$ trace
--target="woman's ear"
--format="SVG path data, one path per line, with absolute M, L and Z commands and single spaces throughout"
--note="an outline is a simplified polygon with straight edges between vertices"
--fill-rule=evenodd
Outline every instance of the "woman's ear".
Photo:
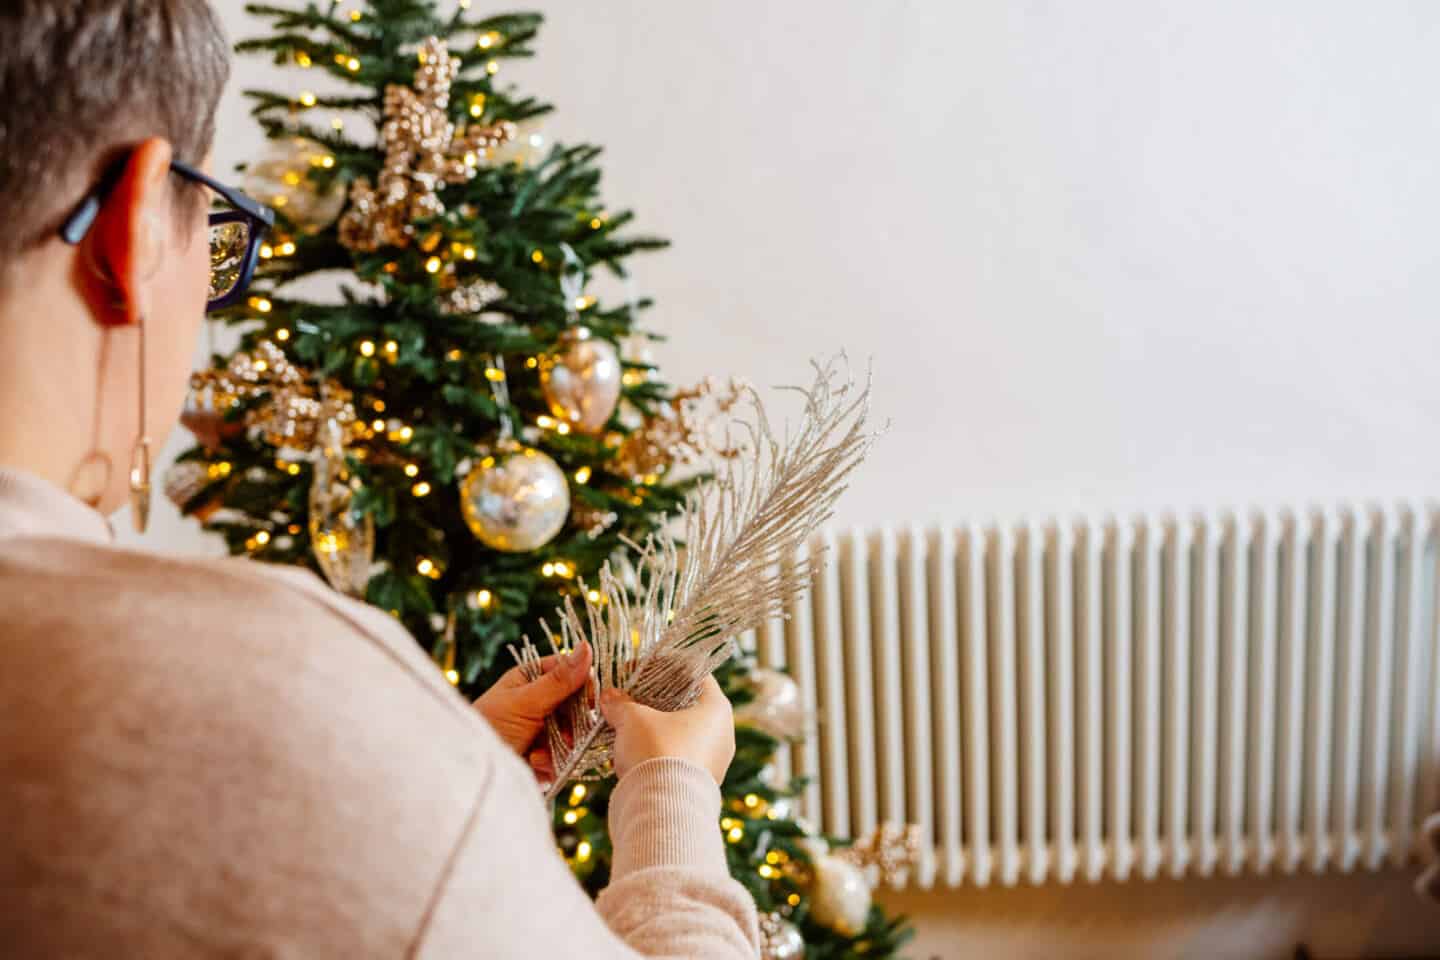
M 171 234 L 172 194 L 169 183 L 172 146 L 163 138 L 150 138 L 140 143 L 127 157 L 116 185 L 105 200 L 88 242 L 93 243 L 93 260 L 114 285 L 121 311 L 116 320 L 121 323 L 136 323 L 146 310 L 145 284 L 157 271 L 166 251 L 165 238 Z

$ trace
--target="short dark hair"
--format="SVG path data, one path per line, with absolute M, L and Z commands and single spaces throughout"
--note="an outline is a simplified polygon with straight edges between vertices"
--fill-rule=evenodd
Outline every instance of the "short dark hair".
M 215 109 L 229 73 L 229 48 L 223 29 L 207 0 L 0 0 L 0 224 L 0 258 L 7 260 L 48 236 L 101 173 L 131 146 L 152 135 L 171 141 L 177 159 L 199 165 L 213 142 Z

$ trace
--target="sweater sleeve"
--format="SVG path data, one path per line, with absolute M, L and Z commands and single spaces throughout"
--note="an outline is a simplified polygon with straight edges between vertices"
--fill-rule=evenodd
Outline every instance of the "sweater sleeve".
M 556 851 L 546 812 L 530 771 L 514 756 L 495 756 L 494 774 L 474 807 L 418 932 L 415 956 L 427 958 L 518 956 L 696 960 L 754 960 L 759 954 L 755 906 L 747 891 L 728 876 L 718 826 L 719 793 L 708 773 L 679 761 L 652 761 L 627 774 L 612 797 L 611 819 L 616 878 L 596 909 Z
M 611 928 L 642 955 L 653 957 L 757 957 L 760 949 L 755 903 L 747 891 L 729 875 L 718 823 L 721 799 L 712 775 L 694 764 L 674 759 L 655 759 L 639 765 L 622 779 L 611 798 L 610 823 L 614 854 L 611 885 L 600 896 L 597 909 Z

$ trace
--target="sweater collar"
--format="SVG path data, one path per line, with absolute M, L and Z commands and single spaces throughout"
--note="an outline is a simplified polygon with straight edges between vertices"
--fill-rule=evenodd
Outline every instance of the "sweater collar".
M 113 531 L 107 519 L 98 512 L 55 485 L 32 474 L 0 467 L 0 539 L 15 537 L 49 537 L 105 544 L 113 541 Z

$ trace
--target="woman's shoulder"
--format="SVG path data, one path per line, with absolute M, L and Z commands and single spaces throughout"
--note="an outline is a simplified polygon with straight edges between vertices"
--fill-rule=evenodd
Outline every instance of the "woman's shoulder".
M 501 749 L 492 732 L 421 656 L 416 664 L 406 634 L 295 572 L 227 561 L 186 561 L 85 544 L 38 540 L 0 544 L 0 741 L 0 780 L 14 788 L 0 791 L 0 822 L 23 825 L 0 842 L 0 850 L 48 866 L 36 878 L 63 876 L 66 863 L 85 863 L 88 888 L 137 901 L 136 911 L 166 910 L 170 893 L 215 909 L 196 929 L 219 929 L 243 916 L 249 926 L 289 930 L 313 924 L 320 935 L 350 929 L 361 943 L 394 945 L 409 937 L 475 805 L 490 786 Z

